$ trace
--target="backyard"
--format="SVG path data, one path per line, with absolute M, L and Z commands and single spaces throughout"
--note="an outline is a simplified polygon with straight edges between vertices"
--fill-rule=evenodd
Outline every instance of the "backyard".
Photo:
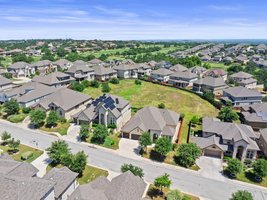
M 120 84 L 108 84 L 111 88 L 110 94 L 121 96 L 130 101 L 132 108 L 133 113 L 142 108 L 146 106 L 153 106 L 157 107 L 159 103 L 164 103 L 167 109 L 169 109 L 179 113 L 185 113 L 185 119 L 182 127 L 182 131 L 180 139 L 180 143 L 186 142 L 188 129 L 188 124 L 191 119 L 194 115 L 201 116 L 199 117 L 206 116 L 214 117 L 218 115 L 218 110 L 209 103 L 198 96 L 192 93 L 174 88 L 169 87 L 142 81 L 142 85 L 136 85 L 134 80 L 120 80 Z M 97 88 L 88 87 L 84 91 L 84 93 L 89 95 L 94 98 L 98 97 L 102 94 L 101 87 Z

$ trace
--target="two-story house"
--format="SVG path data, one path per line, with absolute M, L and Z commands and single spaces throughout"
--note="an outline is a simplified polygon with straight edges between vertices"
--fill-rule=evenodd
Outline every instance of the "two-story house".
M 181 88 L 194 86 L 193 85 L 193 82 L 197 80 L 198 80 L 198 76 L 195 74 L 189 71 L 180 72 L 182 71 L 178 71 L 170 75 L 170 79 L 167 82 L 175 87 Z
M 229 87 L 227 85 L 221 77 L 217 78 L 211 77 L 212 76 L 207 76 L 207 77 L 199 79 L 199 80 L 193 82 L 193 86 L 192 90 L 195 92 L 200 93 L 207 92 L 211 92 L 215 94 L 216 95 L 220 95 L 222 94 L 224 89 Z
M 170 75 L 174 73 L 174 72 L 168 69 L 164 68 L 160 68 L 156 70 L 154 70 L 152 71 L 150 76 L 150 80 L 153 81 L 163 83 L 167 83 L 170 78 Z
M 87 80 L 91 81 L 95 79 L 95 75 L 94 70 L 93 68 L 89 67 L 89 65 L 83 61 L 79 60 L 77 61 L 75 61 L 71 67 L 64 73 L 66 73 L 70 75 L 78 81 Z
M 119 64 L 121 65 L 114 66 L 113 68 L 117 73 L 117 77 L 120 78 L 128 79 L 131 78 L 138 78 L 138 72 L 139 66 L 135 64 L 127 64 L 129 65 L 123 64 Z
M 246 87 L 249 88 L 255 88 L 257 85 L 257 80 L 253 78 L 253 76 L 252 75 L 242 71 L 235 73 L 230 76 L 229 79 L 231 80 L 236 84 L 240 86 Z
M 25 62 L 17 62 L 9 66 L 8 67 L 7 69 L 8 73 L 13 74 L 11 75 L 15 78 L 22 77 L 28 77 L 34 74 L 35 74 L 35 68 L 33 67 L 29 64 Z

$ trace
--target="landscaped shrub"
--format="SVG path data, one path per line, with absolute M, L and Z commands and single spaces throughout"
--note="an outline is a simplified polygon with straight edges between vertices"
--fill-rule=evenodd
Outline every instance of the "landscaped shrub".
M 110 92 L 111 88 L 110 88 L 108 83 L 106 82 L 107 83 L 102 83 L 102 91 L 103 93 L 107 93 Z
M 85 88 L 89 87 L 90 83 L 88 80 L 84 80 L 81 82 L 82 84 Z
M 31 151 L 26 151 L 28 152 L 24 152 L 21 156 L 21 160 L 27 160 L 33 156 L 33 152 Z
M 116 129 L 117 128 L 116 124 L 110 124 L 109 123 L 108 128 L 112 129 Z
M 136 79 L 135 82 L 136 85 L 141 85 L 142 83 L 140 80 Z
M 18 123 L 22 122 L 25 118 L 26 117 L 25 114 L 19 114 L 15 115 L 12 115 L 8 116 L 7 120 L 13 123 Z
M 119 84 L 119 79 L 114 77 L 114 79 L 113 77 L 110 81 L 110 83 L 115 84 Z
M 109 146 L 110 147 L 114 145 L 115 143 L 113 139 L 109 137 L 105 138 L 104 146 L 105 144 L 105 146 Z
M 30 113 L 31 109 L 30 107 L 23 107 L 22 110 L 22 112 L 26 114 Z
M 99 84 L 100 85 L 98 81 L 94 80 L 95 81 L 91 81 L 89 85 L 92 87 L 97 88 L 99 88 Z

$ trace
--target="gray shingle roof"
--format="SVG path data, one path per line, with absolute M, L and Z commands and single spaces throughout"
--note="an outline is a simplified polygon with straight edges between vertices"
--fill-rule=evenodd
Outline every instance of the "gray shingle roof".
M 181 72 L 182 71 L 178 71 L 174 73 L 175 74 L 170 75 L 170 79 L 172 79 L 174 76 L 174 78 L 189 79 L 195 79 L 199 77 L 196 75 L 196 74 L 189 71 L 185 71 Z
M 42 61 L 38 61 L 36 62 L 31 64 L 30 66 L 35 67 L 43 67 L 48 66 L 52 64 L 52 61 L 48 60 L 40 60 Z
M 0 75 L 0 86 L 2 86 L 12 84 L 12 81 Z
M 152 74 L 164 76 L 167 76 L 173 74 L 174 72 L 170 70 L 164 68 L 160 68 L 156 70 L 154 70 L 150 73 Z
M 171 67 L 170 66 L 170 70 L 174 71 L 178 71 L 183 72 L 188 70 L 188 68 L 180 64 L 177 64 L 175 65 Z
M 252 78 L 252 75 L 242 71 L 235 73 L 230 76 L 232 78 L 236 78 L 245 79 Z
M 69 169 L 66 167 L 62 167 L 64 168 L 52 168 L 52 170 L 47 173 L 43 178 L 44 179 L 55 183 L 54 190 L 55 188 L 55 197 L 58 198 L 59 198 L 66 189 L 74 182 L 78 175 L 78 173 L 73 172 Z
M 75 73 L 80 71 L 85 72 L 91 72 L 95 71 L 84 62 L 85 61 L 77 60 L 79 61 L 75 61 L 71 67 L 65 72 L 70 73 Z
M 204 85 L 213 87 L 217 87 L 226 86 L 226 85 L 223 79 L 219 77 L 217 78 L 211 77 L 209 76 L 198 80 L 193 83 L 195 84 Z
M 65 59 L 60 59 L 56 61 L 53 63 L 61 68 L 66 68 L 69 63 L 73 64 L 71 62 Z
M 100 75 L 98 76 L 113 74 L 117 73 L 116 71 L 111 68 L 107 67 L 100 66 L 97 66 L 93 67 L 95 74 L 96 75 Z
M 29 66 L 29 64 L 25 62 L 17 62 L 13 64 L 8 67 L 8 69 L 24 69 L 25 67 Z
M 130 70 L 135 70 L 139 69 L 139 66 L 137 65 L 133 65 L 127 64 L 129 65 L 125 64 L 119 64 L 121 65 L 114 66 L 113 69 L 116 70 L 125 70 L 123 71 Z
M 220 138 L 215 136 L 216 135 L 213 135 L 207 138 L 201 137 L 192 137 L 192 142 L 196 143 L 201 149 L 204 149 L 213 145 L 215 145 L 223 151 L 226 151 L 227 149 L 227 145 L 220 144 Z
M 51 86 L 57 84 L 64 83 L 72 81 L 76 80 L 75 79 L 69 75 L 62 72 L 57 72 L 59 71 L 55 72 L 54 72 L 50 74 L 43 76 L 42 75 L 40 76 L 35 77 L 31 80 L 34 82 L 36 82 Z
M 257 90 L 251 89 L 246 88 L 246 87 L 239 86 L 237 87 L 232 87 L 224 90 L 224 92 L 225 92 L 234 97 L 262 97 L 262 95 Z

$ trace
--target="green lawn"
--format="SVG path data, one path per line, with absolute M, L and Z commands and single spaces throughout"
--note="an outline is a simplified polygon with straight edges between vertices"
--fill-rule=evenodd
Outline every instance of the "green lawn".
M 88 165 L 87 165 L 84 171 L 82 176 L 78 178 L 78 181 L 80 185 L 89 183 L 90 182 L 101 176 L 103 176 L 107 177 L 108 175 L 108 171 L 101 169 Z M 55 165 L 57 166 L 48 165 L 46 171 L 49 172 L 53 167 L 60 168 L 64 166 L 62 165 Z
M 267 177 L 263 178 L 263 179 L 260 183 L 253 181 L 254 176 L 252 172 L 243 172 L 237 175 L 237 180 L 245 182 L 252 184 L 255 184 L 260 186 L 267 187 Z
M 44 151 L 42 151 L 32 148 L 31 147 L 20 144 L 19 147 L 19 152 L 18 152 L 14 154 L 10 154 L 13 158 L 14 160 L 19 161 L 25 161 L 30 163 L 31 162 L 37 158 L 44 153 L 42 152 Z M 22 160 L 21 157 L 23 153 L 31 151 L 33 154 L 30 158 L 26 160 Z M 9 148 L 8 146 L 4 146 L 0 145 L 0 149 L 1 149 L 5 152 L 3 153 L 8 153 Z
M 130 101 L 132 108 L 142 108 L 146 106 L 155 106 L 157 107 L 159 103 L 164 103 L 167 109 L 175 111 L 179 113 L 185 113 L 185 120 L 182 128 L 182 132 L 180 142 L 186 142 L 187 135 L 188 129 L 188 124 L 191 119 L 194 115 L 215 117 L 218 113 L 218 110 L 208 102 L 204 100 L 198 96 L 192 93 L 174 88 L 169 87 L 142 81 L 142 85 L 136 85 L 133 80 L 121 80 L 119 85 L 109 84 L 111 88 L 111 94 L 121 96 Z M 89 87 L 84 90 L 84 93 L 89 95 L 95 98 L 102 94 L 101 87 L 97 88 L 93 88 Z
M 62 135 L 67 135 L 67 131 L 70 125 L 69 123 L 58 123 L 56 127 L 52 128 L 49 128 L 45 126 L 45 125 L 40 128 L 40 130 L 48 132 L 56 132 Z

